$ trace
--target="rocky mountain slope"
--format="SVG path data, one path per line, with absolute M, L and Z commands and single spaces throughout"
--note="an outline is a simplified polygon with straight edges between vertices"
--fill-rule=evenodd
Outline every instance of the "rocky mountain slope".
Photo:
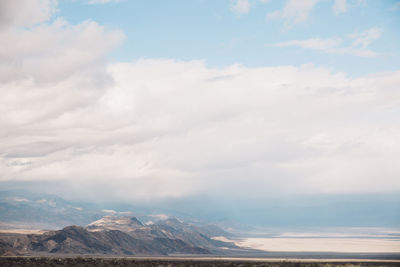
M 164 220 L 160 220 L 150 224 L 143 225 L 139 220 L 134 217 L 125 217 L 105 216 L 103 218 L 88 225 L 87 229 L 91 231 L 112 230 L 118 230 L 123 231 L 138 239 L 143 239 L 141 240 L 160 238 L 175 239 L 179 239 L 195 247 L 207 248 L 209 250 L 217 250 L 223 247 L 226 248 L 230 248 L 237 247 L 232 243 L 218 241 L 211 238 L 213 235 L 209 234 L 211 228 L 220 235 L 229 236 L 229 234 L 221 234 L 226 232 L 216 226 L 196 226 L 192 224 L 185 223 L 175 218 L 169 218 Z
M 63 254 L 94 254 L 117 255 L 159 255 L 182 254 L 223 254 L 226 250 L 238 248 L 233 243 L 223 242 L 215 240 L 205 233 L 201 228 L 194 225 L 184 223 L 176 219 L 171 219 L 161 220 L 151 224 L 146 225 L 141 222 L 135 217 L 125 217 L 108 216 L 89 224 L 87 227 L 69 226 L 57 231 L 49 231 L 42 234 L 18 234 L 4 233 L 0 234 L 0 255 L 28 255 L 40 253 Z

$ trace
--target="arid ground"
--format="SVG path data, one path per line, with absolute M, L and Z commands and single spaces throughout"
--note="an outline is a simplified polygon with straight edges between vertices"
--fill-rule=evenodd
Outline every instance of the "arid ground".
M 344 266 L 348 267 L 359 266 L 400 266 L 400 261 L 395 261 L 391 260 L 383 261 L 337 260 L 333 261 L 315 260 L 304 260 L 266 259 L 262 259 L 220 258 L 133 258 L 116 258 L 94 257 L 0 257 L 0 266 L 4 267 L 13 266 L 89 266 L 163 266 L 239 266 L 243 267 L 252 266 L 286 266 L 323 267 Z

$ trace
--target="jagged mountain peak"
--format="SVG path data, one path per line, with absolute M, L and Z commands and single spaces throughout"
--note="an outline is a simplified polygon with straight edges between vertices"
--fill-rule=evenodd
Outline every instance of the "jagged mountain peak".
M 91 223 L 87 226 L 87 229 L 92 230 L 116 230 L 129 231 L 143 226 L 142 222 L 139 221 L 136 217 L 128 216 L 104 216 L 104 217 L 98 220 Z

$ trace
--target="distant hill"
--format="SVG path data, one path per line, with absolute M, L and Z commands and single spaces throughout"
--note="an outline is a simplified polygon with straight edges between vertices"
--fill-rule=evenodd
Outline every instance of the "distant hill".
M 101 218 L 105 213 L 98 209 L 74 203 L 69 202 L 58 196 L 46 194 L 38 194 L 22 190 L 13 190 L 11 191 L 0 191 L 0 228 L 4 229 L 9 228 L 44 229 L 58 229 L 70 225 L 85 225 L 93 221 Z

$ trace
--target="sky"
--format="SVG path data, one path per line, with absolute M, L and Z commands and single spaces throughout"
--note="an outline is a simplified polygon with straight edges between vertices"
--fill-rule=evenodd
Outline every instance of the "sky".
M 31 189 L 57 193 L 72 199 L 123 201 L 157 201 L 207 196 L 213 199 L 252 199 L 260 206 L 267 195 L 279 202 L 279 198 L 298 196 L 361 196 L 364 200 L 368 195 L 392 197 L 400 192 L 400 1 L 350 0 L 232 0 L 154 1 L 80 0 L 7 0 L 0 3 L 0 186 L 4 189 L 10 188 Z

